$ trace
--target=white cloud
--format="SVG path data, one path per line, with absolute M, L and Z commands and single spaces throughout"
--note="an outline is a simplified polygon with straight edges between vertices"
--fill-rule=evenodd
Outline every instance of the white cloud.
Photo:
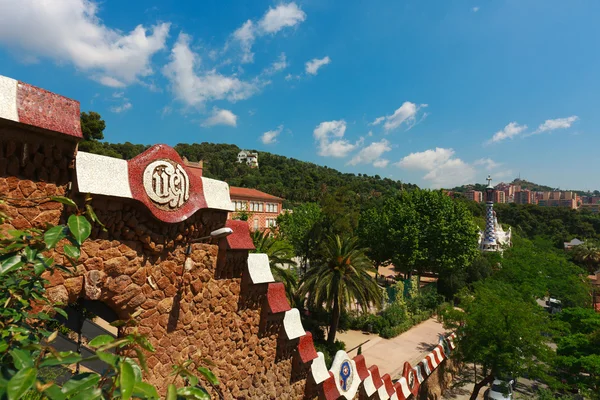
M 306 19 L 306 14 L 293 2 L 286 4 L 280 4 L 274 8 L 270 7 L 263 17 L 257 22 L 253 22 L 252 20 L 248 20 L 232 34 L 233 40 L 239 43 L 242 51 L 241 63 L 252 63 L 254 60 L 254 54 L 252 51 L 252 47 L 257 38 L 269 34 L 274 34 L 287 27 L 292 27 L 302 22 Z
M 346 140 L 334 140 L 332 141 L 328 141 L 320 142 L 319 155 L 324 156 L 330 156 L 338 158 L 342 158 L 345 157 L 357 147 L 357 145 L 351 143 Z
M 551 119 L 547 120 L 542 124 L 538 128 L 534 133 L 540 133 L 554 130 L 559 129 L 563 129 L 570 128 L 574 122 L 575 122 L 580 118 L 577 116 L 572 116 L 565 118 Z
M 305 63 L 305 69 L 306 73 L 312 75 L 316 75 L 321 67 L 330 63 L 331 59 L 327 56 L 325 58 L 319 59 L 315 58 Z
M 263 144 L 272 144 L 276 142 L 277 140 L 276 141 L 277 136 L 281 133 L 283 129 L 283 125 L 280 125 L 277 129 L 268 131 L 263 133 L 261 137 L 261 140 Z
M 92 79 L 95 80 L 105 86 L 116 88 L 122 88 L 126 86 L 127 85 L 123 82 L 119 80 L 112 77 L 106 76 L 93 76 Z
M 373 166 L 377 168 L 384 168 L 389 164 L 389 160 L 385 159 L 380 159 L 373 162 Z
M 407 130 L 411 129 L 417 122 L 417 116 L 421 108 L 427 107 L 427 104 L 422 104 L 418 105 L 412 102 L 406 101 L 391 115 L 378 117 L 370 125 L 378 125 L 382 122 L 384 122 L 383 126 L 386 133 L 396 129 L 402 125 L 407 126 Z M 423 120 L 427 115 L 427 113 L 423 113 L 419 122 Z
M 501 166 L 502 164 L 496 162 L 489 158 L 483 158 L 476 160 L 473 164 L 473 165 L 478 166 L 484 166 L 484 168 L 488 171 L 494 170 L 495 169 Z
M 242 50 L 242 63 L 249 63 L 253 62 L 254 52 L 253 54 L 251 50 L 253 44 L 255 40 L 255 28 L 253 23 L 251 20 L 247 20 L 244 24 L 233 33 L 233 37 L 239 42 Z
M 275 73 L 283 70 L 288 67 L 288 65 L 285 53 L 281 53 L 277 60 L 272 63 L 270 67 L 266 68 L 264 71 L 267 75 L 271 75 Z
M 432 170 L 447 162 L 455 153 L 453 149 L 437 148 L 434 150 L 428 150 L 421 152 L 412 153 L 405 157 L 394 165 L 409 169 Z
M 472 10 L 472 11 L 476 13 L 477 12 L 480 10 L 480 7 L 476 6 L 477 7 L 473 7 Z
M 212 111 L 211 116 L 204 121 L 200 126 L 207 127 L 211 127 L 217 125 L 223 125 L 235 127 L 237 126 L 237 117 L 232 111 L 224 109 L 220 109 L 215 106 Z
M 302 22 L 306 19 L 306 14 L 293 2 L 286 4 L 279 4 L 277 7 L 269 9 L 258 23 L 259 28 L 266 33 L 276 33 L 286 27 L 292 27 Z
M 226 99 L 233 102 L 245 99 L 256 93 L 265 82 L 246 82 L 239 79 L 235 76 L 226 76 L 219 73 L 215 70 L 200 71 L 201 57 L 192 52 L 189 46 L 190 39 L 188 35 L 181 33 L 171 52 L 170 61 L 163 69 L 163 73 L 169 80 L 171 84 L 171 89 L 177 98 L 190 106 L 202 106 L 208 101 Z
M 516 122 L 511 122 L 501 130 L 495 133 L 489 142 L 494 143 L 501 141 L 508 138 L 509 139 L 519 135 L 527 129 L 527 125 L 520 125 Z
M 382 160 L 381 156 L 386 152 L 392 151 L 391 150 L 390 142 L 383 138 L 380 142 L 373 142 L 367 146 L 361 149 L 348 163 L 350 165 L 365 164 L 369 164 L 373 163 L 374 166 L 383 167 L 387 166 L 388 160 Z
M 112 95 L 113 98 L 123 98 L 125 93 L 123 92 L 114 92 Z
M 52 58 L 61 63 L 71 63 L 80 69 L 89 72 L 91 77 L 102 84 L 112 87 L 123 87 L 153 73 L 151 66 L 151 58 L 155 53 L 164 48 L 170 27 L 170 23 L 161 23 L 151 27 L 150 32 L 140 24 L 128 33 L 105 26 L 97 15 L 98 7 L 96 3 L 88 0 L 68 0 L 54 1 L 20 0 L 18 4 L 8 1 L 0 1 L 0 41 L 9 47 L 13 47 L 24 57 L 31 59 L 42 57 Z
M 119 106 L 117 106 L 111 107 L 110 110 L 115 113 L 121 113 L 126 111 L 132 108 L 132 104 L 130 102 L 126 102 Z
M 346 123 L 343 119 L 336 121 L 328 121 L 320 123 L 313 131 L 313 135 L 318 143 L 318 154 L 322 156 L 330 156 L 339 158 L 348 156 L 347 155 L 361 144 L 359 143 L 353 144 L 343 138 L 346 128 Z
M 436 148 L 420 152 L 412 153 L 402 159 L 394 165 L 407 169 L 427 171 L 423 179 L 430 182 L 431 188 L 449 188 L 474 182 L 477 170 L 483 169 L 488 172 L 495 171 L 494 174 L 499 176 L 505 173 L 496 171 L 502 164 L 496 162 L 488 158 L 479 159 L 472 163 L 468 163 L 454 156 L 456 152 L 450 148 Z
M 315 139 L 320 140 L 327 139 L 328 136 L 343 137 L 345 133 L 346 127 L 346 121 L 342 120 L 332 121 L 328 121 L 320 123 L 315 129 L 313 133 Z
M 476 173 L 475 168 L 458 158 L 454 158 L 449 160 L 445 163 L 427 173 L 423 178 L 424 179 L 431 182 L 431 187 L 436 189 L 443 188 L 450 188 L 466 184 L 471 183 L 475 180 Z
M 378 125 L 386 119 L 386 117 L 384 116 L 382 116 L 377 118 L 369 125 Z

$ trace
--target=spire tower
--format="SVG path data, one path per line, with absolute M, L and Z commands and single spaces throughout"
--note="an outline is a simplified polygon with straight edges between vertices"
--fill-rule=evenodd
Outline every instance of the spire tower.
M 492 180 L 489 174 L 487 179 L 488 185 L 485 190 L 486 202 L 486 223 L 484 235 L 483 239 L 480 245 L 482 251 L 498 251 L 498 248 L 495 225 L 495 214 L 493 208 L 494 198 L 494 194 L 495 190 L 491 183 Z

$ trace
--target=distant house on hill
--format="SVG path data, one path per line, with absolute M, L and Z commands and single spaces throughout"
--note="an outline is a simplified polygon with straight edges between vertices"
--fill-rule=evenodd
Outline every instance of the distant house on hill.
M 235 212 L 229 214 L 229 219 L 236 219 L 243 215 L 247 215 L 249 227 L 253 230 L 262 230 L 276 227 L 277 223 L 277 218 L 282 212 L 283 199 L 255 189 L 243 188 L 230 186 L 230 197 L 235 208 Z
M 583 244 L 584 242 L 576 238 L 575 238 L 568 242 L 564 242 L 564 248 L 565 250 L 569 250 L 576 246 Z
M 243 150 L 238 153 L 237 163 L 241 163 L 245 163 L 244 162 L 249 166 L 253 168 L 258 168 L 259 164 L 258 163 L 258 153 L 245 150 Z

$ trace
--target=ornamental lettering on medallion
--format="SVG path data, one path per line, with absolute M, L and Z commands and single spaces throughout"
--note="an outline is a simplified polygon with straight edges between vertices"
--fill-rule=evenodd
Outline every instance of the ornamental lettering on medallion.
M 143 185 L 149 198 L 161 208 L 169 210 L 174 210 L 180 208 L 189 198 L 189 178 L 182 166 L 170 160 L 157 160 L 147 165 L 143 174 Z

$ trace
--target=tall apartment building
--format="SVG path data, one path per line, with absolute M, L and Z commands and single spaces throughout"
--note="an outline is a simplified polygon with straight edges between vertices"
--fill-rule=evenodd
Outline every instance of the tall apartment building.
M 277 223 L 277 218 L 282 212 L 282 207 L 283 199 L 254 189 L 243 188 L 230 186 L 230 197 L 236 211 L 228 215 L 230 219 L 234 218 L 242 212 L 246 212 L 250 215 L 248 221 L 249 227 L 253 230 L 263 230 L 269 228 L 276 227 Z
M 465 193 L 465 196 L 470 200 L 480 203 L 483 201 L 483 193 L 480 191 L 470 190 Z
M 570 192 L 553 191 L 551 192 L 544 192 L 541 197 L 538 201 L 538 205 L 542 206 L 555 207 L 565 207 L 573 209 L 577 209 L 578 205 L 578 197 L 576 193 Z
M 519 204 L 535 204 L 536 200 L 535 193 L 530 191 L 531 190 L 524 190 L 516 192 L 515 191 L 514 198 L 514 203 Z
M 494 194 L 494 202 L 497 203 L 505 203 L 507 202 L 506 197 L 506 195 L 504 191 L 495 191 Z

